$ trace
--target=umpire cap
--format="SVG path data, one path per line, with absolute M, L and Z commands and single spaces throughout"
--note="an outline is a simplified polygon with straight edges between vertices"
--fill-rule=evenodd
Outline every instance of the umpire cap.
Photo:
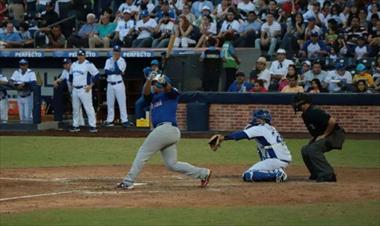
M 307 103 L 311 104 L 311 97 L 308 95 L 304 93 L 297 93 L 293 98 L 292 105 L 295 112 L 303 110 L 301 108 L 302 105 Z

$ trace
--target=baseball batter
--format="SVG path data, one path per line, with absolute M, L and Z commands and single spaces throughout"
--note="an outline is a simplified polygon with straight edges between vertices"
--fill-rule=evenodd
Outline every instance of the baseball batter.
M 96 118 L 92 100 L 92 94 L 91 90 L 95 82 L 99 77 L 99 72 L 95 65 L 87 60 L 86 59 L 86 54 L 84 50 L 80 49 L 77 53 L 78 60 L 71 65 L 69 76 L 69 82 L 72 89 L 72 96 L 73 118 L 73 127 L 69 132 L 79 132 L 80 130 L 79 126 L 80 110 L 82 104 L 84 108 L 88 117 L 88 122 L 90 127 L 89 131 L 93 133 L 97 132 L 96 125 Z
M 0 87 L 0 123 L 7 123 L 8 119 L 8 100 L 7 93 L 6 89 L 4 89 Z M 4 84 L 8 83 L 8 79 L 4 76 L 1 73 L 0 76 L 0 84 Z
M 174 171 L 182 173 L 197 179 L 201 179 L 201 187 L 205 187 L 208 185 L 211 175 L 211 171 L 206 168 L 201 168 L 193 166 L 185 162 L 177 162 L 177 144 L 180 138 L 180 130 L 177 128 L 176 113 L 179 97 L 179 93 L 177 89 L 172 86 L 170 81 L 164 74 L 160 74 L 153 78 L 153 76 L 148 77 L 144 89 L 144 98 L 151 103 L 151 116 L 152 124 L 154 128 L 145 140 L 138 152 L 128 174 L 118 186 L 118 188 L 127 189 L 131 189 L 134 187 L 134 183 L 137 177 L 144 165 L 153 155 L 159 151 L 168 169 Z M 153 93 L 151 92 L 151 88 L 153 89 Z
M 220 143 L 224 140 L 230 140 L 253 139 L 257 142 L 257 151 L 261 160 L 243 173 L 242 177 L 244 181 L 248 182 L 271 181 L 282 182 L 286 180 L 287 176 L 284 170 L 290 163 L 292 159 L 291 155 L 283 139 L 279 133 L 271 124 L 272 117 L 268 111 L 260 109 L 253 112 L 253 118 L 251 123 L 247 125 L 245 129 L 241 131 L 236 131 L 226 136 L 223 136 L 218 134 L 213 136 L 210 140 L 210 145 L 213 150 L 217 149 Z M 213 140 L 221 140 L 214 144 Z
M 16 70 L 12 75 L 10 79 L 11 83 L 16 87 L 18 95 L 18 102 L 19 116 L 21 123 L 30 123 L 32 120 L 33 98 L 31 86 L 36 85 L 36 77 L 35 72 L 28 68 L 28 61 L 25 59 L 21 59 L 19 62 L 20 69 Z
M 105 67 L 105 72 L 107 76 L 107 118 L 105 122 L 105 126 L 113 126 L 113 124 L 115 113 L 115 98 L 117 101 L 119 106 L 120 116 L 121 121 L 123 126 L 126 128 L 131 125 L 128 119 L 126 103 L 126 96 L 125 87 L 122 76 L 126 69 L 126 63 L 125 59 L 121 57 L 121 50 L 120 46 L 113 46 L 113 56 L 106 60 Z

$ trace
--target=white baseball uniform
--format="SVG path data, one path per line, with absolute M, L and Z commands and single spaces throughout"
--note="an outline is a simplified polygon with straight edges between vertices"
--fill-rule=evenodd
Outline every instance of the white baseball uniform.
M 21 122 L 30 122 L 32 121 L 33 99 L 32 91 L 28 89 L 29 90 L 18 90 L 18 103 L 19 117 Z M 24 74 L 21 70 L 22 69 L 17 69 L 12 75 L 10 79 L 14 81 L 15 84 L 30 83 L 35 83 L 36 81 L 36 77 L 35 72 L 28 68 L 25 72 Z
M 249 139 L 254 139 L 257 143 L 257 148 L 261 161 L 255 164 L 246 171 L 247 172 L 259 171 L 264 173 L 282 169 L 287 167 L 292 160 L 291 154 L 281 136 L 276 129 L 272 126 L 268 124 L 253 126 L 242 131 L 247 135 Z
M 122 75 L 123 75 L 126 69 L 126 64 L 125 59 L 121 57 L 116 61 L 111 57 L 106 60 L 105 66 L 104 68 L 107 75 L 107 117 L 106 121 L 110 123 L 114 122 L 115 110 L 114 112 L 115 104 L 115 97 L 118 102 L 121 122 L 124 123 L 128 122 L 126 99 L 125 85 L 124 84 Z
M 69 77 L 70 73 L 68 70 L 64 69 L 63 70 L 60 76 L 59 75 L 59 80 L 64 81 L 67 83 L 68 89 L 71 97 L 72 99 L 72 89 L 71 85 L 69 81 Z M 79 118 L 78 123 L 80 126 L 84 126 L 85 125 L 83 115 L 82 107 L 80 107 L 79 110 Z
M 8 120 L 8 99 L 6 90 L 0 90 L 0 121 L 3 122 L 7 122 Z M 7 78 L 1 74 L 0 75 L 0 81 L 4 82 L 8 82 Z
M 95 65 L 87 60 L 81 63 L 77 61 L 72 64 L 70 70 L 70 82 L 72 85 L 72 95 L 73 117 L 73 127 L 79 127 L 79 113 L 82 104 L 84 108 L 88 117 L 88 122 L 90 127 L 96 127 L 96 118 L 92 100 L 92 91 L 86 92 L 85 88 L 92 83 L 93 78 L 99 75 L 99 72 Z

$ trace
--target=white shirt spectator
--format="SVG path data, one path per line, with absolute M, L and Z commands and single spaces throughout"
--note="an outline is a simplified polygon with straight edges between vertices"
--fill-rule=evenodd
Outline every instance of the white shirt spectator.
M 255 11 L 256 9 L 255 5 L 250 1 L 249 2 L 247 5 L 246 3 L 242 1 L 242 3 L 241 1 L 238 5 L 238 9 L 247 13 L 251 11 Z
M 208 32 L 214 35 L 218 34 L 217 33 L 217 26 L 216 22 L 211 22 L 209 28 L 208 27 Z
M 357 60 L 362 59 L 367 53 L 368 55 L 368 47 L 365 45 L 361 47 L 360 46 L 356 46 L 355 49 L 355 59 Z
M 271 78 L 271 74 L 269 70 L 265 68 L 265 69 L 258 74 L 258 79 L 263 80 L 264 82 L 264 86 L 267 90 L 269 87 Z
M 157 25 L 157 23 L 154 19 L 150 18 L 145 24 L 143 20 L 139 20 L 136 25 L 136 29 L 138 32 L 139 28 L 152 28 L 154 29 Z M 152 36 L 152 33 L 145 29 L 143 29 L 139 34 L 137 38 L 138 39 L 142 39 L 147 38 Z
M 225 32 L 229 30 L 230 29 L 231 29 L 237 32 L 240 32 L 240 25 L 238 21 L 236 20 L 231 21 L 233 22 L 229 22 L 225 20 L 222 24 L 220 32 Z
M 284 61 L 280 62 L 277 60 L 272 62 L 271 66 L 269 70 L 271 75 L 282 75 L 284 78 L 287 75 L 288 71 L 288 69 L 289 65 L 294 64 L 294 62 L 290 60 L 286 59 Z
M 347 84 L 352 84 L 352 75 L 347 71 L 345 71 L 343 75 L 339 75 L 337 71 L 335 70 L 331 70 L 333 71 L 329 71 L 328 74 L 325 79 L 325 82 L 328 83 L 328 88 L 329 92 L 337 92 L 341 91 L 341 87 L 338 86 L 339 81 L 340 82 L 344 82 Z
M 139 10 L 136 5 L 128 5 L 127 3 L 123 3 L 119 6 L 118 11 L 120 12 L 124 12 L 124 10 L 130 10 L 132 12 L 138 12 Z
M 273 21 L 272 25 L 269 25 L 268 22 L 264 23 L 261 28 L 261 32 L 266 32 L 270 37 L 274 37 L 275 33 L 277 33 L 281 31 L 281 26 L 278 22 L 274 21 Z
M 70 74 L 74 75 L 73 76 L 73 79 L 72 84 L 74 87 L 77 86 L 84 86 L 88 85 L 88 79 L 87 77 L 88 73 L 94 76 L 98 74 L 99 74 L 99 72 L 95 65 L 87 60 L 83 61 L 85 62 L 80 63 L 77 61 L 72 64 L 70 70 Z
M 131 19 L 127 21 L 123 20 L 119 20 L 116 27 L 115 31 L 119 32 L 119 37 L 120 41 L 123 41 L 124 37 L 128 34 L 130 30 L 134 28 L 135 24 L 134 20 Z

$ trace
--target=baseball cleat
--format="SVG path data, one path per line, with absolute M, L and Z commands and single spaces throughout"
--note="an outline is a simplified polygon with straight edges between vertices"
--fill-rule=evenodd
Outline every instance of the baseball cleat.
M 127 185 L 126 183 L 122 182 L 120 183 L 118 183 L 116 188 L 121 189 L 127 190 L 131 190 L 134 189 L 133 183 L 132 185 Z
M 79 132 L 80 130 L 80 128 L 78 127 L 73 127 L 68 131 L 73 132 Z
M 328 177 L 324 177 L 318 178 L 317 177 L 316 182 L 337 182 L 336 175 L 334 174 L 333 174 Z
M 109 122 L 105 121 L 103 125 L 106 127 L 112 127 L 115 125 L 111 122 Z
M 89 132 L 92 133 L 97 133 L 98 131 L 96 127 L 90 127 Z
M 284 182 L 287 180 L 287 175 L 283 170 L 279 170 L 276 176 L 276 181 L 277 183 Z
M 123 122 L 122 124 L 124 128 L 133 127 L 134 125 L 132 122 L 128 121 L 127 122 Z
M 207 186 L 209 183 L 212 173 L 212 171 L 210 170 L 208 170 L 208 174 L 205 178 L 201 180 L 201 185 L 199 186 L 203 188 L 207 187 Z

